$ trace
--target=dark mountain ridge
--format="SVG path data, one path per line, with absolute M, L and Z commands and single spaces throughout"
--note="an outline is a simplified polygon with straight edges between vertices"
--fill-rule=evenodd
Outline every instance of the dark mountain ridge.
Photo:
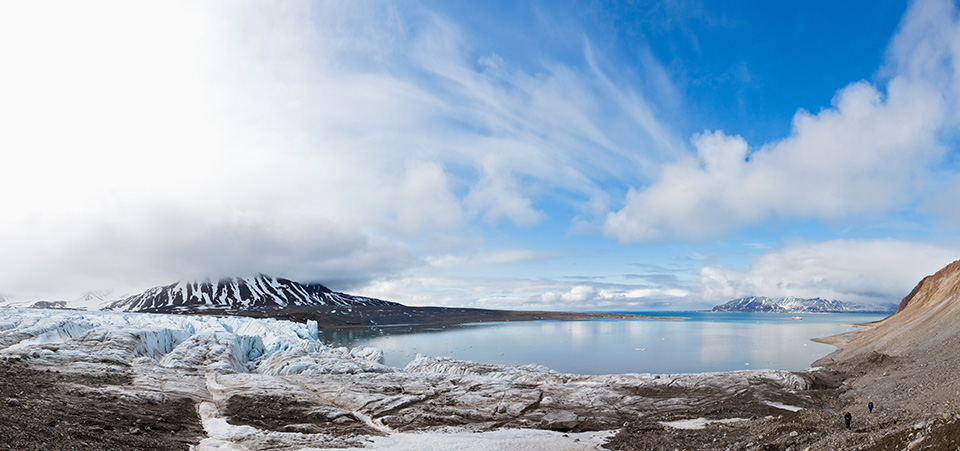
M 661 320 L 674 320 L 679 318 L 648 317 L 640 315 L 616 313 L 516 311 L 436 307 L 411 307 L 388 301 L 336 292 L 318 283 L 303 284 L 295 281 L 262 275 L 249 278 L 226 278 L 215 281 L 208 280 L 188 282 L 182 281 L 168 285 L 155 287 L 107 305 L 103 310 L 146 313 L 229 315 L 279 319 L 299 322 L 316 321 L 321 328 L 367 327 L 377 325 L 409 325 L 424 324 L 439 325 L 499 321 L 565 320 L 623 318 L 645 318 Z
M 198 313 L 210 311 L 248 311 L 253 310 L 266 311 L 302 307 L 357 306 L 400 306 L 394 302 L 336 292 L 318 283 L 303 284 L 287 279 L 261 275 L 248 278 L 225 278 L 215 281 L 181 281 L 168 285 L 155 287 L 109 304 L 104 309 L 131 312 L 176 313 Z

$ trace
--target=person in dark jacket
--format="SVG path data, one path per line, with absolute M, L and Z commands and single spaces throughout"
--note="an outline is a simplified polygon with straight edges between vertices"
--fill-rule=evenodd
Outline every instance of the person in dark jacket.
M 868 402 L 867 406 L 870 413 L 872 413 L 874 406 L 872 402 Z
M 844 415 L 845 424 L 847 429 L 849 429 L 851 423 L 852 417 L 851 413 L 847 412 Z

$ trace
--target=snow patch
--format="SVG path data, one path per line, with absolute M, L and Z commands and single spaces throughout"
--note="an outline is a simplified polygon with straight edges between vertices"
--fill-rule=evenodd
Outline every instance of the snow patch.
M 690 419 L 671 421 L 659 422 L 659 424 L 675 429 L 694 430 L 704 429 L 709 424 L 719 423 L 722 424 L 731 424 L 748 420 L 744 418 L 734 418 L 713 420 L 709 420 L 705 418 L 698 418 L 694 419 Z
M 793 412 L 796 412 L 803 409 L 800 407 L 783 404 L 778 402 L 768 401 L 763 401 L 768 405 L 779 409 L 786 410 Z

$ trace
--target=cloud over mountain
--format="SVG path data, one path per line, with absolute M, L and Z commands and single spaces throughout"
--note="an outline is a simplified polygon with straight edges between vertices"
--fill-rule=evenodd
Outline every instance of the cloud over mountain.
M 48 275 L 61 273 L 64 290 L 75 292 L 121 283 L 140 289 L 169 279 L 247 275 L 264 272 L 349 287 L 400 274 L 424 257 L 419 247 L 441 248 L 485 226 L 538 224 L 547 217 L 538 201 L 558 189 L 584 202 L 602 191 L 597 177 L 623 176 L 677 150 L 641 93 L 609 79 L 591 51 L 577 38 L 581 64 L 544 60 L 529 69 L 474 45 L 460 25 L 421 6 L 335 2 L 275 5 L 168 2 L 140 5 L 119 2 L 61 3 L 53 9 L 27 3 L 3 5 L 0 15 L 0 86 L 4 177 L 0 178 L 2 197 L 0 284 L 5 290 L 39 293 L 50 289 Z M 644 153 L 633 152 L 630 142 L 651 144 Z

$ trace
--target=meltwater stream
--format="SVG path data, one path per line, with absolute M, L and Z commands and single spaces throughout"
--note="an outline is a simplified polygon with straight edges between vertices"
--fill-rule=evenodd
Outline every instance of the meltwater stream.
M 802 314 L 803 320 L 792 320 L 795 314 L 760 313 L 646 312 L 650 316 L 681 316 L 690 318 L 684 321 L 615 320 L 512 322 L 473 324 L 457 326 L 402 326 L 324 331 L 319 334 L 322 341 L 350 346 L 371 346 L 384 350 L 384 364 L 401 368 L 419 354 L 488 363 L 516 365 L 537 363 L 557 371 L 582 374 L 649 373 L 679 373 L 763 369 L 801 370 L 832 351 L 832 346 L 811 342 L 812 338 L 828 336 L 854 330 L 853 324 L 875 321 L 887 316 L 880 314 Z

